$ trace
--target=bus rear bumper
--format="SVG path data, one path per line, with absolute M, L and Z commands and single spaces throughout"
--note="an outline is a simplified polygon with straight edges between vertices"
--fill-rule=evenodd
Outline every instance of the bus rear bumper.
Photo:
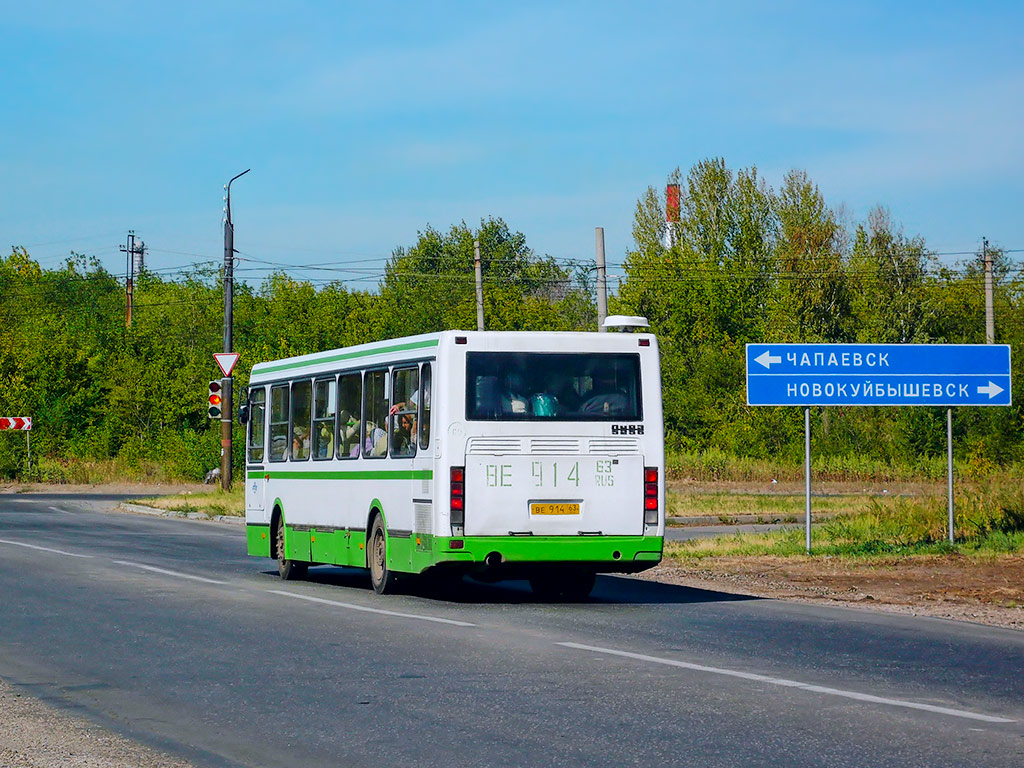
M 598 572 L 613 573 L 635 573 L 652 567 L 662 560 L 663 538 L 658 536 L 510 536 L 472 537 L 435 538 L 435 558 L 438 565 L 463 565 L 468 570 L 476 570 L 480 567 L 504 571 L 515 570 L 519 567 L 547 564 L 561 564 L 583 566 Z

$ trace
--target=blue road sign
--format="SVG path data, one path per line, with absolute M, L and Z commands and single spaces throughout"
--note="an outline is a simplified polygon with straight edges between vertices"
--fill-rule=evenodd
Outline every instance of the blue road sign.
M 782 405 L 805 406 L 904 406 L 908 405 L 955 406 L 1006 406 L 1011 404 L 1010 349 L 1009 345 L 881 344 L 747 344 L 746 349 L 747 403 L 753 406 Z

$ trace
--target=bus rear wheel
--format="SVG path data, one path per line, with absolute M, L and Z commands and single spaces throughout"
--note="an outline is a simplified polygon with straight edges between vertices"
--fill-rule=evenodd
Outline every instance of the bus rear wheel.
M 279 575 L 282 580 L 293 580 L 300 579 L 306 574 L 308 567 L 308 563 L 286 559 L 284 522 L 283 518 L 279 518 L 275 537 L 277 562 Z
M 575 602 L 585 600 L 590 594 L 594 586 L 596 578 L 595 572 L 583 570 L 552 570 L 536 574 L 528 578 L 531 588 L 536 597 L 542 600 Z
M 397 577 L 395 573 L 389 570 L 387 563 L 387 540 L 383 518 L 378 514 L 374 519 L 369 539 L 368 554 L 368 562 L 373 590 L 377 594 L 382 594 L 394 592 L 397 584 Z

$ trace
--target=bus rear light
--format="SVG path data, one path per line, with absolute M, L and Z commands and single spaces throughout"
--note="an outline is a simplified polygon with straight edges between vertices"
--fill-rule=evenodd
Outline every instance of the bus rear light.
M 464 467 L 450 467 L 450 521 L 453 526 L 462 526 L 464 523 Z
M 658 472 L 657 468 L 648 467 L 644 469 L 644 524 L 647 526 L 657 526 L 659 517 L 658 498 Z

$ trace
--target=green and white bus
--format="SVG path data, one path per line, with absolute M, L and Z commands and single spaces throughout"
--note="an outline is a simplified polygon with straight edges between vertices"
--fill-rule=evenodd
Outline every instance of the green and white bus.
M 646 333 L 478 332 L 447 331 L 361 345 L 256 364 L 239 416 L 247 424 L 245 505 L 248 554 L 276 559 L 282 579 L 300 578 L 311 564 L 368 567 L 375 592 L 391 591 L 402 574 L 470 575 L 481 580 L 528 579 L 538 596 L 577 599 L 590 594 L 597 572 L 633 573 L 655 566 L 662 557 L 664 526 L 664 438 L 657 340 Z

